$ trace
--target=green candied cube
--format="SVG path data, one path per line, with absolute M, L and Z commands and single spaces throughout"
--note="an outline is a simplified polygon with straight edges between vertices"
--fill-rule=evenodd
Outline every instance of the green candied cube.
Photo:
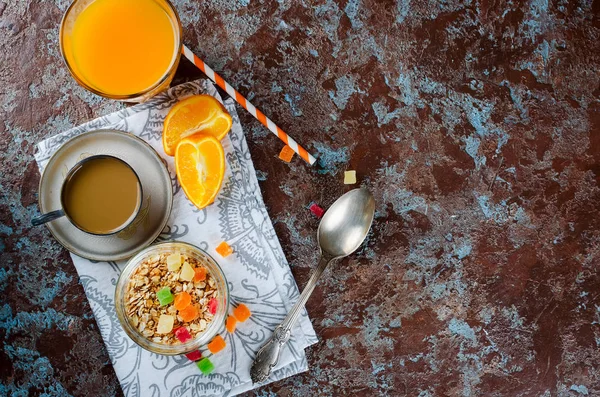
M 173 302 L 174 298 L 171 292 L 169 287 L 164 287 L 158 291 L 157 292 L 157 297 L 159 301 L 161 306 L 164 306 Z
M 203 358 L 203 359 L 197 362 L 196 363 L 196 364 L 200 370 L 204 375 L 208 375 L 209 374 L 214 370 L 214 366 L 211 361 L 207 358 Z

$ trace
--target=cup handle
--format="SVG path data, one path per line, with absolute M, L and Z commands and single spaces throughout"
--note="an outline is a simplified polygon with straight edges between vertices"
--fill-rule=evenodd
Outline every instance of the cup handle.
M 31 224 L 34 226 L 38 226 L 42 224 L 46 223 L 61 217 L 65 215 L 65 213 L 62 208 L 58 210 L 52 211 L 48 213 L 40 215 L 36 217 L 35 217 L 31 220 Z

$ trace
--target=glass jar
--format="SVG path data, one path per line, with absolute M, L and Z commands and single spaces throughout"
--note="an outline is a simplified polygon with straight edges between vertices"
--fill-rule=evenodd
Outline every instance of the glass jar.
M 185 354 L 197 350 L 208 343 L 219 333 L 223 330 L 229 306 L 229 288 L 223 271 L 213 258 L 203 250 L 189 243 L 173 241 L 154 244 L 142 250 L 130 259 L 118 279 L 115 292 L 115 305 L 117 316 L 124 330 L 131 339 L 144 349 L 158 354 L 169 355 L 176 355 Z M 125 297 L 129 281 L 135 270 L 146 260 L 155 255 L 176 253 L 178 252 L 196 259 L 206 268 L 208 273 L 214 278 L 216 290 L 218 291 L 218 303 L 217 310 L 212 320 L 204 331 L 198 334 L 196 338 L 188 342 L 175 345 L 171 345 L 155 342 L 142 335 L 131 322 L 126 312 Z

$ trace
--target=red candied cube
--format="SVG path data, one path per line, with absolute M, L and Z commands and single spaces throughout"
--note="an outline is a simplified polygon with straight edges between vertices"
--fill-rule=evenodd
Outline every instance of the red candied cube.
M 193 338 L 187 328 L 183 327 L 178 327 L 174 332 L 175 335 L 180 342 L 185 343 Z
M 312 203 L 309 208 L 312 213 L 318 218 L 320 218 L 324 215 L 325 211 L 320 206 L 315 203 Z
M 209 311 L 212 315 L 215 315 L 217 310 L 218 304 L 218 303 L 216 298 L 211 298 L 208 303 L 208 307 Z
M 202 353 L 198 350 L 186 354 L 186 356 L 187 358 L 192 361 L 196 361 L 202 358 Z

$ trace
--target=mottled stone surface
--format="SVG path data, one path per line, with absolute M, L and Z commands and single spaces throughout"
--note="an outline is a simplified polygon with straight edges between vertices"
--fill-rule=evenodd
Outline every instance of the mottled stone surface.
M 303 206 L 314 200 L 325 207 L 350 187 L 342 185 L 343 170 L 356 169 L 359 183 L 373 190 L 378 203 L 375 227 L 360 252 L 330 268 L 307 306 L 321 342 L 308 350 L 310 372 L 268 386 L 254 393 L 261 396 L 364 395 L 457 396 L 600 396 L 600 76 L 600 1 L 453 1 L 375 0 L 265 1 L 175 1 L 183 22 L 186 42 L 223 76 L 321 159 L 324 169 L 310 168 L 296 158 L 289 165 L 276 159 L 282 145 L 257 122 L 240 110 L 266 203 L 297 281 L 303 285 L 317 260 L 315 232 L 318 223 Z M 58 24 L 68 1 L 6 0 L 0 3 L 0 154 L 2 161 L 0 193 L 0 395 L 118 395 L 122 393 L 74 269 L 67 254 L 44 228 L 29 229 L 29 220 L 36 211 L 38 173 L 32 157 L 35 142 L 124 105 L 93 96 L 77 86 L 63 66 L 57 46 Z M 179 82 L 201 76 L 184 60 L 177 77 Z

